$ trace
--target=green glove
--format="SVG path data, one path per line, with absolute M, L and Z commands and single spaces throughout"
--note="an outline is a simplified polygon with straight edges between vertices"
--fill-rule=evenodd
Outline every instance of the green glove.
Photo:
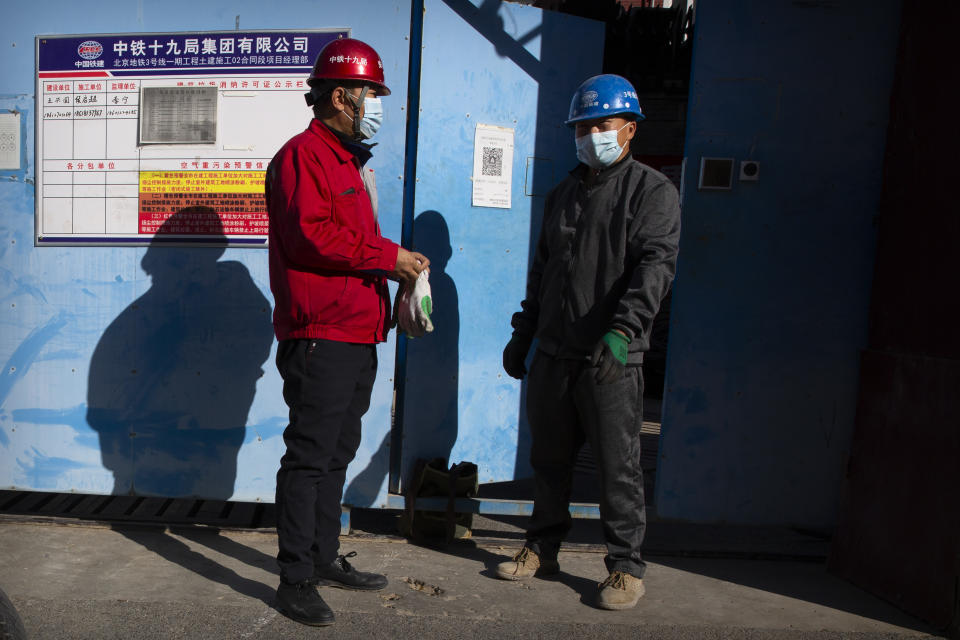
M 613 356 L 624 366 L 627 364 L 628 350 L 628 346 L 631 340 L 624 335 L 617 331 L 611 330 L 606 333 L 602 339 L 608 346 Z
M 628 355 L 629 338 L 617 331 L 611 330 L 606 333 L 596 345 L 591 361 L 592 366 L 597 368 L 595 379 L 598 384 L 609 384 L 623 377 Z

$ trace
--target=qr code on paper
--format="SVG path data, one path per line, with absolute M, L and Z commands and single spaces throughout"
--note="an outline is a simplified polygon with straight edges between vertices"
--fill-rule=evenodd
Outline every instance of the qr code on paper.
M 483 147 L 482 152 L 482 175 L 487 176 L 502 176 L 503 149 L 498 147 Z

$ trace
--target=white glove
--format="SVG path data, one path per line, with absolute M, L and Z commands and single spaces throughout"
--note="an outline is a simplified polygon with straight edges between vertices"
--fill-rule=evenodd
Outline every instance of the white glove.
M 434 329 L 430 316 L 432 312 L 432 303 L 431 290 L 428 279 L 429 270 L 424 270 L 420 274 L 411 292 L 406 284 L 402 284 L 398 297 L 397 321 L 400 331 L 413 338 L 420 337 Z

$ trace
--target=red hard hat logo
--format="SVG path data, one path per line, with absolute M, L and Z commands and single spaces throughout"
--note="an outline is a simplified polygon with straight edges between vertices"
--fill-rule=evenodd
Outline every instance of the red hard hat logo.
M 319 80 L 355 80 L 374 85 L 379 95 L 389 95 L 390 91 L 385 84 L 382 60 L 374 49 L 362 41 L 349 38 L 343 38 L 332 41 L 323 48 L 318 55 L 312 72 L 307 81 L 311 84 Z

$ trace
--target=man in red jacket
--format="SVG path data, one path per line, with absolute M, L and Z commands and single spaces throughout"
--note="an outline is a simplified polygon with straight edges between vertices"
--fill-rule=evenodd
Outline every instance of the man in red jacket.
M 420 253 L 410 252 L 380 235 L 373 170 L 364 166 L 372 153 L 363 140 L 374 135 L 383 116 L 379 98 L 390 93 L 384 82 L 382 61 L 374 49 L 356 39 L 337 39 L 322 49 L 308 80 L 311 90 L 306 99 L 315 114 L 307 130 L 287 141 L 268 166 L 265 191 L 269 220 L 269 259 L 271 288 L 275 298 L 274 329 L 279 342 L 276 363 L 284 382 L 283 395 L 289 407 L 289 423 L 283 434 L 286 448 L 277 476 L 276 502 L 281 582 L 276 594 L 279 611 L 299 622 L 316 626 L 332 624 L 335 617 L 316 589 L 319 584 L 366 591 L 383 588 L 388 583 L 383 575 L 356 571 L 339 552 L 341 500 L 347 465 L 354 457 L 361 438 L 361 418 L 368 408 L 377 367 L 376 344 L 384 341 L 392 321 L 387 278 L 413 283 L 430 261 Z

